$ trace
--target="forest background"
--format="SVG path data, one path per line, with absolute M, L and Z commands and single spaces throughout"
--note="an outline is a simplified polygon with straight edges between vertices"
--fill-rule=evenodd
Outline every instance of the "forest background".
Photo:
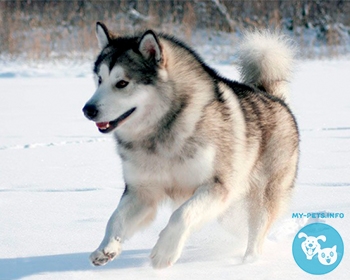
M 203 51 L 203 44 L 208 48 L 218 48 L 214 55 L 228 62 L 234 61 L 235 57 L 231 55 L 234 47 L 246 29 L 259 28 L 267 28 L 281 30 L 293 39 L 300 51 L 299 56 L 303 58 L 316 58 L 340 56 L 350 53 L 350 1 L 342 0 L 247 0 L 209 0 L 205 1 L 197 0 L 184 1 L 180 0 L 153 1 L 149 0 L 89 0 L 85 1 L 19 0 L 0 0 L 0 59 L 5 60 L 14 60 L 18 59 L 41 60 L 66 58 L 85 59 L 95 55 L 97 50 L 97 44 L 94 35 L 96 21 L 102 21 L 117 34 L 131 34 L 148 29 L 172 34 L 199 48 L 199 52 Z

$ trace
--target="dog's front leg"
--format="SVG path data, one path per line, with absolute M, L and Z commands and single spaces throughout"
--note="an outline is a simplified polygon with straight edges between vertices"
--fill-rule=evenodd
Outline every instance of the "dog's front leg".
M 126 188 L 117 208 L 109 219 L 106 229 L 105 235 L 99 247 L 90 255 L 90 259 L 93 265 L 98 266 L 104 265 L 108 262 L 112 260 L 122 252 L 121 244 L 125 239 L 129 238 L 139 229 L 143 226 L 146 225 L 152 221 L 156 213 L 156 204 L 150 196 L 142 195 L 141 197 L 138 193 Z
M 174 264 L 180 256 L 185 243 L 191 231 L 211 219 L 215 218 L 227 208 L 229 192 L 219 181 L 214 184 L 209 186 L 208 185 L 198 188 L 194 195 L 174 212 L 171 217 L 168 224 L 160 234 L 157 242 L 151 253 L 151 259 L 153 267 L 157 269 L 165 268 Z

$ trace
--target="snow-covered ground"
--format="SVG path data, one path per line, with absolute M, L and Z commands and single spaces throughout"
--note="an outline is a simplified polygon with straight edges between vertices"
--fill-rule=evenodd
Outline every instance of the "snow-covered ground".
M 117 204 L 124 188 L 119 161 L 115 152 L 115 146 L 110 137 L 98 133 L 94 125 L 83 117 L 81 108 L 94 91 L 94 85 L 89 73 L 91 66 L 63 68 L 49 72 L 44 66 L 34 73 L 30 68 L 8 66 L 0 71 L 0 165 L 0 279 L 205 279 L 312 279 L 317 278 L 302 271 L 295 263 L 292 254 L 292 242 L 296 233 L 308 220 L 292 219 L 292 212 L 341 212 L 345 214 L 344 219 L 325 219 L 324 221 L 338 230 L 345 244 L 345 252 L 342 262 L 335 270 L 319 279 L 350 279 L 350 229 L 349 225 L 350 203 L 350 61 L 308 61 L 299 63 L 292 84 L 292 107 L 298 120 L 301 132 L 301 157 L 298 180 L 290 210 L 274 227 L 266 243 L 262 259 L 255 263 L 242 265 L 237 262 L 245 245 L 240 239 L 232 237 L 213 221 L 191 237 L 178 263 L 166 270 L 156 271 L 151 268 L 148 257 L 160 231 L 166 224 L 171 211 L 167 207 L 163 207 L 154 224 L 125 243 L 123 252 L 119 258 L 104 267 L 92 267 L 88 261 L 89 253 L 97 247 L 103 235 L 106 222 Z M 237 73 L 232 66 L 220 65 L 216 68 L 227 76 L 237 79 Z M 237 228 L 245 224 L 237 218 Z

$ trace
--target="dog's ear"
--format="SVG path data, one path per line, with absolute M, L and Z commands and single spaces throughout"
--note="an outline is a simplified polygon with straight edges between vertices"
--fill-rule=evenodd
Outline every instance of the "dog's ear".
M 315 239 L 320 240 L 322 240 L 324 243 L 326 241 L 326 237 L 323 235 L 319 236 Z
M 103 23 L 99 22 L 97 22 L 96 25 L 96 36 L 98 40 L 99 47 L 102 49 L 106 47 L 110 42 L 111 39 L 110 38 L 109 32 L 107 28 Z
M 301 232 L 300 232 L 298 236 L 298 238 L 308 238 L 308 237 L 305 233 Z
M 156 35 L 152 30 L 148 30 L 143 34 L 139 43 L 139 52 L 142 54 L 144 58 L 148 59 L 153 60 L 158 64 L 162 61 L 162 48 Z

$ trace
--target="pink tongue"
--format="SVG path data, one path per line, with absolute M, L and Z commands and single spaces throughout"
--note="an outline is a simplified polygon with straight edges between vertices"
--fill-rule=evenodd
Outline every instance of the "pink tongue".
M 99 122 L 101 123 L 96 123 L 97 127 L 100 128 L 104 128 L 108 126 L 109 122 Z

